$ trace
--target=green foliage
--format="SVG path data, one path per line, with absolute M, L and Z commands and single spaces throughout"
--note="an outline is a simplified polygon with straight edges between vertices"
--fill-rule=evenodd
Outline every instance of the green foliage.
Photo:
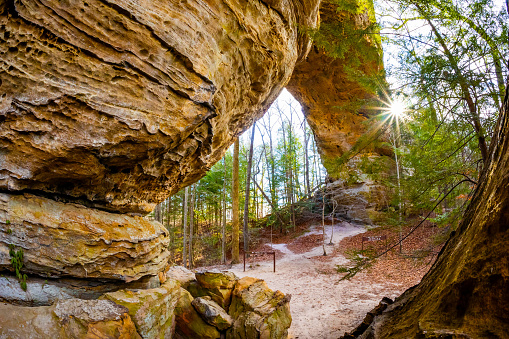
M 375 19 L 373 4 L 372 0 L 336 0 L 323 8 L 335 7 L 335 13 L 329 13 L 327 21 L 321 23 L 319 29 L 312 29 L 304 27 L 299 27 L 301 31 L 310 36 L 316 46 L 323 49 L 332 57 L 343 61 L 342 65 L 348 80 L 364 89 L 369 93 L 378 93 L 381 89 L 386 87 L 384 72 L 380 66 L 382 61 L 382 50 L 379 32 L 380 28 Z M 355 18 L 365 14 L 370 20 L 360 20 Z M 365 99 L 359 98 L 358 106 L 365 104 Z
M 27 275 L 20 272 L 24 265 L 24 254 L 23 249 L 15 250 L 15 246 L 11 244 L 10 246 L 9 244 L 9 252 L 11 259 L 10 259 L 12 267 L 14 268 L 16 277 L 18 278 L 21 287 L 25 292 L 27 289 L 27 283 L 26 285 Z
M 410 105 L 407 119 L 400 124 L 397 136 L 391 135 L 392 146 L 399 159 L 401 172 L 401 189 L 392 202 L 393 206 L 401 204 L 405 213 L 418 213 L 432 209 L 438 199 L 449 193 L 437 210 L 440 216 L 433 220 L 439 226 L 454 229 L 476 183 L 482 164 L 482 139 L 489 143 L 504 92 L 504 80 L 508 73 L 506 62 L 502 56 L 508 54 L 508 25 L 507 14 L 494 12 L 494 2 L 490 0 L 395 0 L 382 12 L 383 24 L 388 33 L 386 41 L 396 52 L 397 64 L 386 63 L 388 74 L 398 78 L 398 95 L 408 98 Z M 393 224 L 398 224 L 399 209 L 393 208 Z M 467 181 L 453 189 L 456 184 L 463 180 Z
M 339 273 L 347 273 L 339 281 L 347 280 L 351 279 L 358 273 L 365 269 L 369 268 L 373 265 L 374 261 L 373 260 L 377 253 L 372 249 L 368 249 L 364 250 L 354 250 L 346 252 L 346 256 L 352 263 L 348 265 L 336 265 L 336 271 Z

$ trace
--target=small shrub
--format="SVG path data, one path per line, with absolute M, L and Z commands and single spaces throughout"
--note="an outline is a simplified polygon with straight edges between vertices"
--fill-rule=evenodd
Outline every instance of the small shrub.
M 15 271 L 16 276 L 18 279 L 20 283 L 21 288 L 25 291 L 27 290 L 27 283 L 26 285 L 27 276 L 26 274 L 22 274 L 21 271 L 22 267 L 23 267 L 24 255 L 23 249 L 15 250 L 15 246 L 11 244 L 10 246 L 9 244 L 9 252 L 11 259 L 11 264 Z

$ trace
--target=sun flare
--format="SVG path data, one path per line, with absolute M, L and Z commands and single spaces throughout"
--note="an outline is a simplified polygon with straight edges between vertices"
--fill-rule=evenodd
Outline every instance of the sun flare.
M 406 110 L 407 112 L 406 106 L 404 103 L 398 100 L 396 100 L 392 102 L 389 109 L 390 114 L 397 119 L 400 119 L 404 117 Z

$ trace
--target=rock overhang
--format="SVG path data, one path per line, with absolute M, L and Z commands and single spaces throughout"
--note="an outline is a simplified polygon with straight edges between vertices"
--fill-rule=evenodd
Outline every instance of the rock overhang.
M 319 23 L 320 1 L 217 1 L 210 3 L 195 1 L 183 3 L 143 1 L 92 1 L 73 0 L 68 3 L 53 0 L 35 1 L 2 2 L 0 24 L 3 29 L 0 76 L 2 89 L 0 142 L 1 154 L 0 189 L 9 192 L 30 192 L 115 212 L 144 214 L 152 210 L 156 203 L 203 176 L 241 132 L 261 116 L 286 85 L 302 104 L 324 160 L 348 149 L 362 129 L 359 123 L 363 118 L 351 112 L 345 112 L 355 133 L 345 132 L 344 120 L 329 112 L 346 100 L 369 95 L 353 82 L 338 81 L 344 74 L 342 62 L 337 60 L 332 68 L 310 70 L 310 65 L 320 68 L 320 64 L 332 62 L 322 51 L 312 47 L 309 37 L 299 30 L 316 28 Z M 363 25 L 369 19 L 368 12 L 347 16 L 335 11 L 335 5 L 322 1 L 322 22 L 348 17 L 356 25 Z M 306 81 L 318 75 L 324 88 L 313 88 Z M 322 98 L 314 98 L 316 93 L 325 93 Z

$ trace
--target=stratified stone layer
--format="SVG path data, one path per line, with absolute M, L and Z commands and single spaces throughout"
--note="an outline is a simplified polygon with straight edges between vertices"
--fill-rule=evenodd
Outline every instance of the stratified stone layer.
M 201 177 L 224 153 L 238 135 L 260 117 L 290 79 L 295 64 L 309 49 L 309 39 L 298 33 L 297 26 L 315 27 L 318 21 L 318 0 L 224 1 L 86 0 L 18 0 L 0 2 L 0 162 L 0 190 L 42 192 L 47 196 L 119 212 L 147 213 L 161 200 Z
M 106 300 L 90 300 L 71 299 L 62 301 L 51 306 L 33 307 L 21 307 L 0 303 L 0 337 L 15 339 L 38 339 L 45 338 L 74 339 L 97 338 L 140 339 L 133 323 L 127 312 L 127 308 Z
M 68 203 L 63 203 L 31 195 L 12 195 L 0 193 L 0 269 L 12 270 L 8 245 L 14 245 L 16 251 L 23 250 L 24 258 L 23 272 L 36 274 L 49 277 L 70 276 L 82 278 L 96 278 L 129 281 L 136 280 L 146 275 L 157 275 L 167 264 L 169 254 L 167 250 L 169 239 L 166 229 L 159 222 L 149 221 L 141 217 L 115 214 Z

